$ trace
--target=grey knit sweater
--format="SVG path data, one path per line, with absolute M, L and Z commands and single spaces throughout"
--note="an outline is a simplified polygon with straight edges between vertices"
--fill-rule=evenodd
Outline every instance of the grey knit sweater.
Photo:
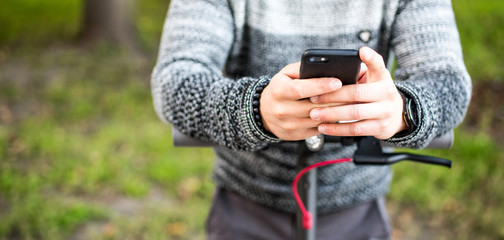
M 397 88 L 415 101 L 420 124 L 412 134 L 387 140 L 405 147 L 420 148 L 428 144 L 431 139 L 448 131 L 461 122 L 468 106 L 471 93 L 470 79 L 465 69 L 450 0 L 237 0 L 172 0 L 164 28 L 158 61 L 152 76 L 152 89 L 155 108 L 160 118 L 189 136 L 218 144 L 215 150 L 217 157 L 213 175 L 217 185 L 236 192 L 256 202 L 288 212 L 294 212 L 296 207 L 290 186 L 296 173 L 296 143 L 283 142 L 258 128 L 254 122 L 252 111 L 252 94 L 259 83 L 269 79 L 287 64 L 299 61 L 303 50 L 310 48 L 335 48 L 358 49 L 365 45 L 377 50 L 387 60 L 389 52 L 394 52 L 397 63 L 395 74 Z M 389 167 L 355 166 L 352 162 L 320 168 L 318 179 L 318 212 L 325 213 L 373 199 L 386 193 L 392 176 Z M 356 146 L 345 147 L 333 142 L 325 146 L 310 162 L 352 156 Z

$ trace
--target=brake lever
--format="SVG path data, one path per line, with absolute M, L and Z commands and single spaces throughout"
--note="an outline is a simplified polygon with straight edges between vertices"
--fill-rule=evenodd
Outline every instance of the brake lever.
M 424 163 L 437 165 L 446 167 L 451 168 L 452 162 L 446 159 L 430 156 L 408 153 L 404 152 L 392 153 L 384 153 L 380 144 L 379 140 L 373 137 L 360 137 L 356 139 L 358 148 L 354 154 L 353 161 L 357 165 L 388 165 L 396 163 L 400 161 L 407 160 Z

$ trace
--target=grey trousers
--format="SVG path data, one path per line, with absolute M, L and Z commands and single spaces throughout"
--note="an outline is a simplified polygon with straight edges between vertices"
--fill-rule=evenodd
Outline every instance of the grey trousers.
M 295 239 L 296 218 L 295 214 L 291 214 L 269 208 L 249 200 L 233 192 L 221 188 L 217 188 L 211 210 L 206 223 L 206 228 L 208 240 L 272 240 Z M 350 240 L 367 240 L 390 239 L 390 235 L 391 227 L 383 197 L 378 199 L 333 213 L 325 215 L 319 215 L 317 219 L 317 224 L 316 235 L 318 240 L 337 240 L 341 239 Z

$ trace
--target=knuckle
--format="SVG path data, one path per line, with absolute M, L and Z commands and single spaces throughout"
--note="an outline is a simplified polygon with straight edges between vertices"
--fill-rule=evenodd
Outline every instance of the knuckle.
M 270 83 L 264 90 L 262 94 L 261 93 L 261 97 L 270 95 L 268 96 L 272 97 L 271 98 L 276 100 L 280 99 L 281 95 L 280 96 L 279 92 L 278 88 L 277 88 L 275 83 Z M 267 94 L 265 93 L 269 93 Z
M 375 59 L 377 62 L 384 63 L 384 60 L 382 56 L 383 55 L 377 54 L 375 55 L 376 59 Z M 380 68 L 384 68 L 384 64 L 380 64 Z
M 391 125 L 387 122 L 389 121 L 381 120 L 376 122 L 378 123 L 378 126 L 379 132 L 382 132 L 383 133 L 387 131 L 388 127 L 389 126 Z
M 379 64 L 375 66 L 375 68 L 378 74 L 378 76 L 382 77 L 386 76 L 385 73 L 386 75 L 386 71 L 388 71 L 385 66 L 386 65 L 380 64 Z
M 387 121 L 379 121 L 378 124 L 378 130 L 379 130 L 377 135 L 375 136 L 380 139 L 385 139 L 389 138 L 394 134 L 389 131 L 390 130 L 389 126 L 391 125 L 387 123 L 389 122 Z
M 362 115 L 362 110 L 360 106 L 361 105 L 352 105 L 354 106 L 350 107 L 350 115 L 353 120 L 357 120 L 361 119 Z
M 282 119 L 287 117 L 288 113 L 287 109 L 283 107 L 279 106 L 275 106 L 274 108 L 273 115 L 278 119 Z
M 287 123 L 286 121 L 284 125 L 283 126 L 283 130 L 290 132 L 296 130 L 297 126 L 298 126 L 295 122 L 289 121 Z
M 394 114 L 394 113 L 391 108 L 387 108 L 387 110 L 386 110 L 382 113 L 382 117 L 385 118 L 391 118 Z
M 373 62 L 377 64 L 381 63 L 385 63 L 384 62 L 382 55 L 381 55 L 377 53 L 375 54 L 373 54 L 371 60 Z M 384 64 L 379 64 L 381 65 L 376 67 L 379 67 L 384 66 Z
M 356 101 L 360 99 L 361 99 L 362 93 L 362 89 L 360 85 L 357 84 L 353 86 L 353 91 L 351 93 L 351 100 Z
M 292 64 L 289 64 L 283 67 L 280 71 L 280 73 L 284 74 L 289 72 L 293 70 L 291 69 L 295 69 L 295 65 L 297 64 L 293 63 L 290 63 Z
M 292 94 L 296 99 L 304 98 L 302 97 L 304 97 L 303 92 L 304 92 L 302 87 L 301 89 L 301 86 L 296 84 L 297 85 L 293 85 L 292 90 L 291 88 Z
M 292 68 L 293 67 L 293 63 L 292 63 L 285 65 L 281 70 L 280 72 L 285 72 Z
M 340 85 L 339 81 L 337 81 L 331 78 L 325 78 L 318 81 L 317 82 L 319 89 L 322 92 L 331 92 L 340 87 Z
M 362 129 L 359 124 L 355 124 L 355 123 L 350 125 L 350 132 L 352 136 L 360 136 L 362 131 Z
M 394 88 L 389 88 L 385 91 L 384 95 L 385 93 L 386 98 L 391 100 L 395 100 L 399 98 L 400 98 L 400 97 L 396 89 Z

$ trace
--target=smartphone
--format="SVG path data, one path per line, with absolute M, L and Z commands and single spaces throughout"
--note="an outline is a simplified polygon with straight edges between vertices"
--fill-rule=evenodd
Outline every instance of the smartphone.
M 344 85 L 351 84 L 356 84 L 360 70 L 361 61 L 358 50 L 348 49 L 309 49 L 304 51 L 301 61 L 300 74 L 300 79 L 327 77 L 334 77 L 340 79 Z

